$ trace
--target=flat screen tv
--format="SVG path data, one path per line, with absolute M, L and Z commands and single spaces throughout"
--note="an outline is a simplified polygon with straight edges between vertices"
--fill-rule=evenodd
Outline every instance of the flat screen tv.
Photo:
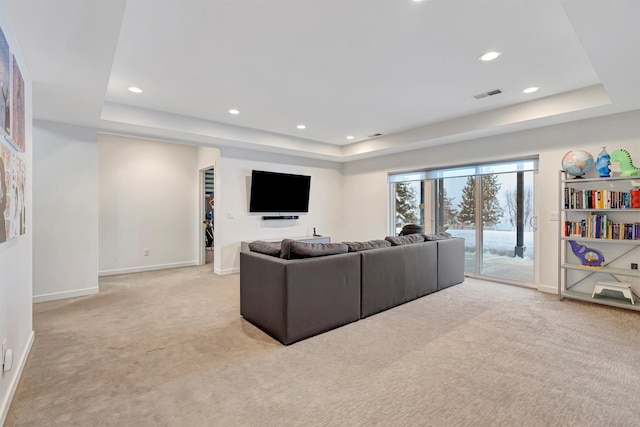
M 308 213 L 310 184 L 311 177 L 309 176 L 252 170 L 250 197 L 250 204 L 249 211 L 252 213 Z

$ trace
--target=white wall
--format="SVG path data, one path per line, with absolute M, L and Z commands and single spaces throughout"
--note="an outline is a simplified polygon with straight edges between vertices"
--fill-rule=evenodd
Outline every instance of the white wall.
M 558 211 L 558 171 L 561 167 L 561 158 L 568 151 L 574 149 L 584 149 L 597 156 L 602 146 L 607 146 L 609 154 L 618 148 L 627 148 L 636 160 L 636 165 L 640 163 L 640 110 L 610 116 L 474 140 L 374 158 L 345 164 L 343 171 L 343 209 L 345 213 L 343 225 L 343 236 L 345 240 L 363 240 L 379 238 L 388 234 L 389 199 L 387 182 L 387 173 L 414 169 L 443 167 L 533 155 L 539 155 L 539 172 L 535 177 L 535 207 L 539 225 L 535 252 L 540 268 L 536 275 L 536 282 L 540 290 L 552 291 L 557 289 L 558 248 L 558 222 L 549 220 L 551 213 Z M 617 163 L 611 167 L 617 171 Z M 360 213 L 367 212 L 365 217 Z
M 243 150 L 223 149 L 219 170 L 216 177 L 216 257 L 220 257 L 220 268 L 216 263 L 216 273 L 225 274 L 239 271 L 239 260 L 240 242 L 246 240 L 308 236 L 312 234 L 314 226 L 318 234 L 330 236 L 333 241 L 342 241 L 342 221 L 346 214 L 342 207 L 342 182 L 341 165 L 337 163 L 282 155 Z M 254 169 L 311 176 L 309 214 L 300 215 L 298 220 L 262 220 L 260 215 L 251 215 L 248 208 L 251 173 Z
M 25 86 L 25 136 L 26 148 L 24 153 L 19 153 L 18 157 L 25 163 L 26 171 L 25 205 L 26 209 L 26 234 L 0 244 L 0 345 L 4 340 L 13 353 L 13 368 L 4 374 L 0 368 L 0 425 L 3 424 L 23 367 L 33 341 L 32 314 L 32 258 L 33 224 L 32 196 L 33 192 L 32 133 L 32 81 L 3 7 L 0 2 L 0 25 L 20 68 Z
M 98 169 L 98 134 L 92 129 L 44 121 L 36 121 L 34 131 L 34 209 L 35 215 L 34 236 L 38 244 L 34 247 L 33 284 L 33 301 L 38 302 L 84 295 L 98 292 Z M 205 147 L 194 147 L 148 140 L 100 135 L 100 139 L 109 145 L 103 160 L 105 184 L 115 175 L 123 173 L 121 168 L 129 161 L 129 171 L 144 175 L 145 164 L 153 163 L 162 170 L 162 179 L 179 182 L 189 181 L 188 188 L 181 188 L 180 194 L 187 197 L 192 193 L 196 204 L 197 168 L 204 168 L 214 164 L 219 157 L 219 150 Z M 145 194 L 140 200 L 171 201 L 171 196 L 162 197 L 156 188 L 148 190 L 149 178 L 140 179 L 133 177 L 124 185 L 115 189 L 115 193 L 138 200 L 136 194 Z M 162 250 L 168 260 L 158 266 L 150 262 L 159 256 L 150 249 L 150 255 L 139 262 L 140 255 L 137 251 L 123 268 L 127 271 L 132 268 L 145 269 L 169 267 L 184 264 L 184 254 Z M 197 224 L 190 222 L 191 210 L 162 208 L 160 211 L 168 221 L 172 214 L 188 216 L 176 221 L 189 224 L 192 229 L 178 241 L 190 242 L 194 231 L 198 232 Z M 129 155 L 125 161 L 114 161 L 120 142 L 146 159 L 142 161 L 137 157 Z M 165 234 L 166 222 L 156 221 L 157 230 L 143 230 L 155 237 Z M 146 207 L 133 201 L 136 211 Z M 105 201 L 106 213 L 113 204 Z M 122 224 L 124 218 L 116 218 L 117 224 Z M 166 190 L 167 185 L 161 183 L 158 187 Z M 143 221 L 146 227 L 154 221 Z M 112 229 L 103 230 L 109 236 Z M 183 154 L 175 157 L 175 151 Z M 154 216 L 158 205 L 154 204 Z M 172 217 L 169 223 L 176 223 Z M 114 267 L 116 273 L 121 267 Z M 163 165 L 168 160 L 171 164 Z
M 200 147 L 200 146 L 196 148 L 197 150 L 197 170 L 202 171 L 214 166 L 219 162 L 220 158 L 220 150 L 216 148 L 206 147 Z
M 34 239 L 37 243 L 33 250 L 33 301 L 38 302 L 90 294 L 98 292 L 97 264 L 98 250 L 98 197 L 97 193 L 98 177 L 98 148 L 96 131 L 92 129 L 41 121 L 36 121 L 34 125 Z
M 215 238 L 214 269 L 217 274 L 227 274 L 239 271 L 240 241 L 282 237 L 294 237 L 311 235 L 315 226 L 318 233 L 331 236 L 334 241 L 340 241 L 342 188 L 341 165 L 331 162 L 275 154 L 225 148 L 221 155 L 218 149 L 177 144 L 159 141 L 111 135 L 99 135 L 99 275 L 105 275 L 199 264 L 199 243 L 202 239 L 200 223 L 201 195 L 200 170 L 216 164 L 215 200 Z M 296 220 L 262 221 L 260 216 L 248 214 L 248 194 L 252 169 L 311 175 L 310 213 Z M 144 257 L 144 249 L 149 249 L 150 255 Z
M 99 164 L 99 183 L 98 187 L 99 201 L 99 275 L 105 275 L 193 265 L 198 264 L 199 213 L 198 147 L 158 141 L 100 134 L 98 138 Z M 144 255 L 145 248 L 149 250 L 149 256 Z

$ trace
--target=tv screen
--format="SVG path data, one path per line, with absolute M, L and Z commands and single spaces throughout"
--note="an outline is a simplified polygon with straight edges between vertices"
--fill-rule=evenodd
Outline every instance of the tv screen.
M 252 174 L 250 196 L 250 205 L 249 209 L 251 213 L 307 213 L 309 204 L 310 176 L 279 173 L 253 170 Z

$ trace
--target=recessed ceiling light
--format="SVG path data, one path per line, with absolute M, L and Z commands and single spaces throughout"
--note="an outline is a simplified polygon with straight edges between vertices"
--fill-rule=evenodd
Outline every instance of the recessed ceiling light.
M 306 129 L 306 126 L 303 124 L 299 124 L 298 126 L 297 124 L 297 129 Z
M 346 139 L 350 140 L 354 139 L 354 136 L 347 136 Z
M 235 109 L 230 109 L 229 112 L 231 114 L 236 115 L 240 113 L 239 110 Z
M 143 91 L 143 90 L 137 87 L 133 86 L 129 87 L 128 86 L 128 90 L 133 93 L 142 93 Z
M 524 89 L 523 92 L 524 93 L 528 94 L 536 92 L 539 88 L 537 87 L 531 87 Z
M 500 52 L 495 51 L 491 51 L 484 54 L 479 58 L 481 61 L 485 61 L 485 62 L 494 60 L 499 57 L 502 53 Z

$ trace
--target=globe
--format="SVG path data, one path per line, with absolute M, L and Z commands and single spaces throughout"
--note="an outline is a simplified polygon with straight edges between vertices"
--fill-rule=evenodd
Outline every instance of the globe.
M 589 152 L 581 150 L 573 150 L 575 151 L 570 151 L 565 154 L 562 159 L 562 167 L 565 172 L 576 177 L 583 177 L 589 169 L 590 170 L 594 165 L 594 158 Z

